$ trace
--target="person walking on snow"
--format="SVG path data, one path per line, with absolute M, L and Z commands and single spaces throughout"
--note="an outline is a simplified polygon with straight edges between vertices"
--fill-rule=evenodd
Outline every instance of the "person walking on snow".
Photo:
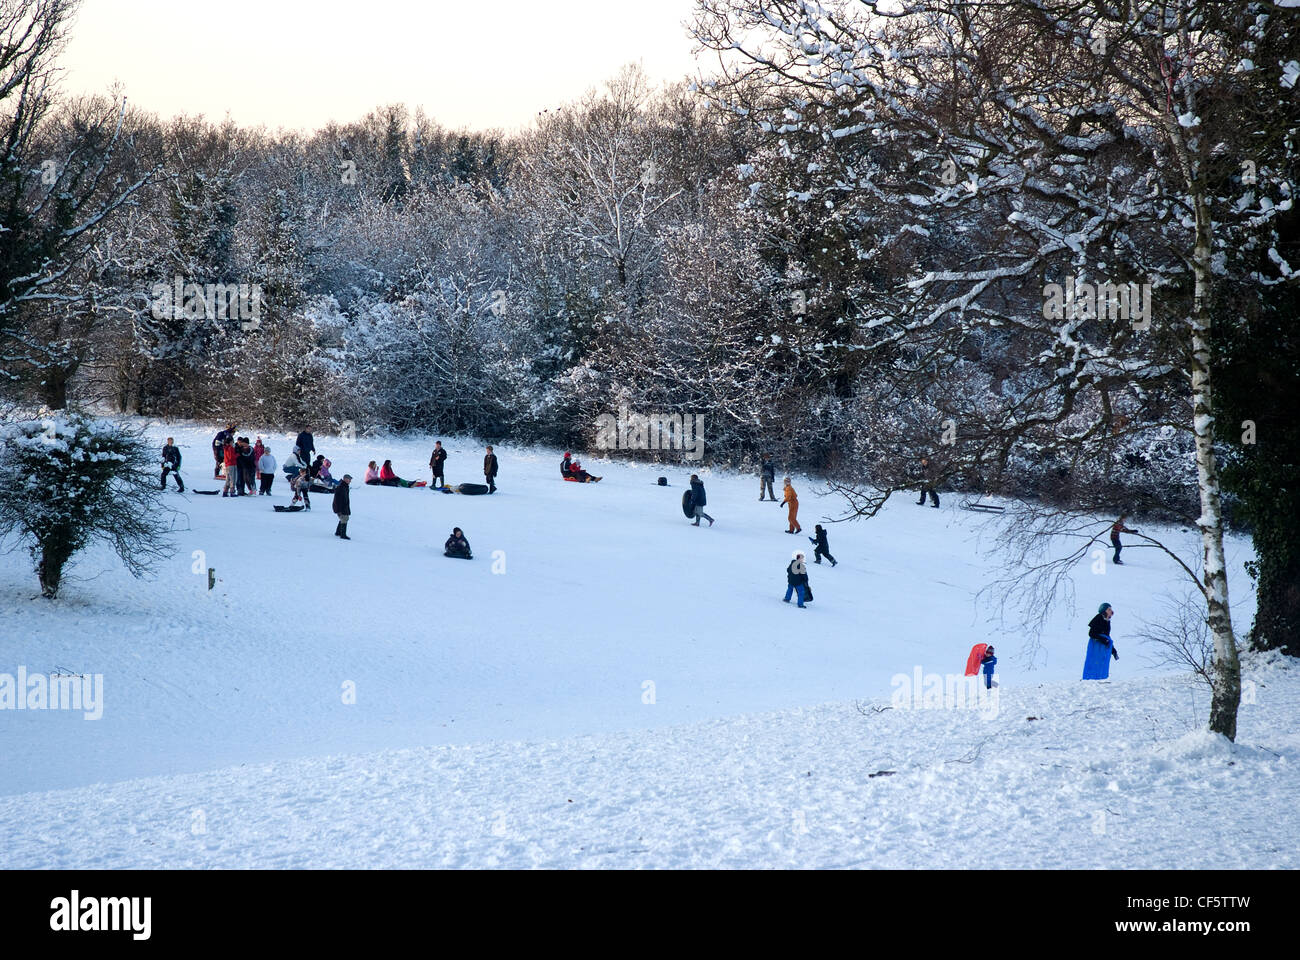
M 821 525 L 817 524 L 815 527 L 815 537 L 808 538 L 815 546 L 815 563 L 820 565 L 822 556 L 825 556 L 830 562 L 832 566 L 836 566 L 837 562 L 829 552 L 827 537 L 827 533 Z
M 997 661 L 994 651 L 994 647 L 989 644 L 980 662 L 982 666 L 985 681 L 986 689 L 991 689 L 994 685 L 994 673 Z
M 339 520 L 335 535 L 344 540 L 350 540 L 347 534 L 347 525 L 350 518 L 350 488 L 351 476 L 346 473 L 334 491 L 332 507 Z
M 1119 565 L 1123 565 L 1120 556 L 1122 545 L 1120 539 L 1120 533 L 1131 533 L 1136 534 L 1140 532 L 1136 529 L 1127 528 L 1124 523 L 1127 515 L 1120 515 L 1117 521 L 1112 525 L 1111 530 L 1110 537 L 1114 552 L 1113 563 Z
M 708 503 L 704 485 L 696 474 L 692 474 L 689 482 L 692 494 L 692 502 L 695 518 L 692 525 L 699 526 L 701 518 L 708 520 L 711 527 L 715 519 L 705 513 L 703 507 Z
M 772 503 L 777 501 L 773 488 L 775 469 L 770 454 L 765 454 L 760 468 L 760 502 L 766 499 L 765 494 L 770 496 Z
M 270 496 L 277 466 L 277 462 L 272 455 L 270 447 L 264 445 L 262 453 L 257 463 L 260 474 L 260 481 L 259 496 L 263 495 Z
M 801 551 L 797 551 L 787 568 L 787 588 L 783 602 L 789 603 L 792 593 L 797 593 L 799 608 L 805 608 L 805 600 L 807 596 L 809 583 L 805 560 L 805 554 Z
M 431 454 L 430 465 L 433 476 L 432 483 L 435 488 L 445 486 L 445 480 L 444 465 L 447 458 L 447 454 L 440 441 L 435 441 L 435 446 Z
M 184 492 L 184 485 L 180 474 L 180 470 L 182 458 L 179 450 L 174 444 L 174 438 L 168 437 L 167 442 L 162 451 L 162 458 L 161 489 L 166 490 L 166 481 L 169 473 L 174 473 L 179 492 Z
M 1110 604 L 1102 603 L 1099 607 L 1098 614 L 1089 622 L 1088 645 L 1082 679 L 1108 679 L 1111 659 L 1118 660 L 1118 654 L 1111 638 L 1111 620 L 1114 611 Z
M 495 478 L 498 473 L 498 462 L 492 446 L 488 445 L 486 448 L 486 454 L 484 458 L 484 472 L 486 483 L 489 489 L 489 493 L 494 493 L 496 489 Z
M 939 508 L 940 504 L 935 488 L 936 480 L 933 469 L 928 458 L 923 457 L 920 462 L 921 474 L 921 485 L 920 498 L 916 505 L 924 505 L 927 495 L 931 498 L 933 508 Z
M 802 533 L 802 529 L 797 520 L 798 506 L 797 494 L 791 484 L 791 479 L 787 476 L 784 480 L 782 505 L 788 505 L 788 528 L 786 532 L 790 534 Z

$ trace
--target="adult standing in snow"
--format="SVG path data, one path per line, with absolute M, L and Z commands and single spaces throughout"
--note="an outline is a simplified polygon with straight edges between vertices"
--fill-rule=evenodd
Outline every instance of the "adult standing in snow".
M 775 473 L 775 468 L 770 454 L 765 454 L 762 461 L 760 472 L 760 502 L 766 499 L 765 494 L 770 496 L 771 502 L 777 502 L 773 488 Z
M 836 566 L 837 562 L 829 552 L 827 534 L 824 528 L 819 523 L 815 527 L 815 536 L 809 539 L 815 546 L 815 564 L 821 564 L 821 557 L 825 556 L 830 562 L 832 566 Z
M 334 491 L 332 507 L 339 520 L 335 535 L 343 540 L 350 540 L 347 534 L 347 525 L 350 518 L 350 488 L 351 476 L 346 473 Z
M 924 457 L 920 460 L 921 483 L 920 498 L 916 504 L 924 505 L 927 495 L 931 498 L 933 508 L 939 508 L 940 504 L 935 487 L 937 481 L 934 470 L 929 459 Z
M 315 452 L 314 439 L 312 434 L 309 429 L 304 429 L 297 437 L 296 444 L 300 457 L 304 463 L 310 463 Z
M 184 492 L 184 485 L 180 474 L 180 470 L 182 458 L 179 450 L 174 444 L 174 438 L 168 437 L 162 452 L 162 458 L 161 489 L 166 490 L 166 481 L 169 473 L 174 473 L 179 492 Z
M 258 460 L 258 469 L 260 473 L 260 484 L 259 495 L 265 495 L 270 496 L 277 466 L 277 462 L 272 455 L 270 447 L 264 445 L 262 454 Z
M 237 448 L 238 452 L 237 468 L 238 472 L 238 484 L 241 495 L 246 494 L 250 495 L 254 493 L 256 485 L 256 462 L 253 449 L 248 438 L 240 438 Z
M 1112 525 L 1110 537 L 1114 552 L 1113 562 L 1118 565 L 1123 565 L 1120 556 L 1122 545 L 1120 538 L 1120 533 L 1139 533 L 1138 529 L 1131 529 L 1126 527 L 1124 523 L 1127 515 L 1120 515 L 1117 521 Z
M 695 518 L 692 525 L 699 526 L 701 518 L 708 520 L 711 527 L 715 520 L 702 509 L 707 503 L 706 491 L 703 483 L 696 474 L 692 474 L 689 482 L 692 494 L 692 502 Z
M 492 446 L 488 444 L 484 460 L 484 473 L 486 483 L 489 489 L 489 493 L 494 493 L 496 489 L 495 478 L 498 473 L 498 462 Z
M 434 487 L 441 487 L 445 486 L 445 470 L 444 465 L 447 458 L 447 454 L 440 441 L 435 441 L 435 446 L 431 454 L 430 465 L 433 476 L 432 480 Z
M 786 532 L 790 534 L 801 533 L 802 529 L 797 520 L 798 506 L 797 494 L 792 486 L 790 477 L 785 477 L 784 480 L 782 505 L 788 505 L 788 528 Z
M 797 551 L 787 568 L 787 589 L 783 602 L 789 603 L 792 593 L 797 593 L 799 608 L 805 608 L 805 601 L 808 591 L 809 583 L 805 560 L 805 554 L 801 551 Z
M 1114 611 L 1110 604 L 1102 603 L 1099 607 L 1098 614 L 1089 622 L 1088 645 L 1082 679 L 1108 679 L 1111 659 L 1118 660 L 1118 655 L 1111 637 L 1111 620 Z

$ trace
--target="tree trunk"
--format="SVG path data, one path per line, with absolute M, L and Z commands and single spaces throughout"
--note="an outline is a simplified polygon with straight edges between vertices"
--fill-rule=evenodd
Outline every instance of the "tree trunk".
M 1219 470 L 1213 444 L 1214 426 L 1209 329 L 1211 230 L 1210 213 L 1202 196 L 1195 193 L 1197 226 L 1193 262 L 1196 295 L 1193 302 L 1191 379 L 1198 485 L 1201 503 L 1201 515 L 1197 522 L 1202 537 L 1203 553 L 1202 587 L 1207 603 L 1207 622 L 1213 638 L 1214 656 L 1209 729 L 1235 741 L 1240 692 L 1240 668 L 1230 614 L 1226 563 L 1223 544 L 1224 526 L 1222 517 Z
M 66 560 L 58 549 L 47 548 L 42 551 L 37 571 L 43 597 L 49 599 L 56 599 L 61 582 L 62 571 Z

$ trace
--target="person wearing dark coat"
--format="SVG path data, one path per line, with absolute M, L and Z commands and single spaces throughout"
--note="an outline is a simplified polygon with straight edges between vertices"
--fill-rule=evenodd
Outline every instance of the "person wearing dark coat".
M 994 647 L 989 644 L 980 662 L 982 666 L 985 681 L 986 689 L 991 689 L 993 685 L 993 680 L 997 659 L 994 653 Z
M 798 608 L 805 608 L 805 601 L 808 597 L 808 591 L 809 583 L 806 569 L 805 556 L 802 552 L 796 552 L 795 557 L 787 567 L 787 590 L 783 602 L 789 603 L 792 593 L 798 593 Z
M 776 502 L 773 486 L 775 474 L 775 467 L 770 454 L 766 454 L 763 459 L 760 472 L 760 502 L 766 499 L 765 494 L 770 495 L 771 501 Z
M 445 486 L 445 482 L 444 465 L 447 458 L 447 452 L 442 446 L 440 441 L 436 441 L 434 450 L 431 455 L 430 464 L 433 476 L 432 482 L 435 487 L 441 487 Z
M 174 438 L 168 437 L 167 442 L 162 451 L 162 458 L 161 489 L 166 490 L 166 481 L 169 473 L 174 473 L 179 492 L 184 492 L 184 485 L 180 473 L 182 457 L 179 450 L 174 444 Z
M 927 495 L 931 498 L 933 508 L 939 508 L 940 504 L 935 487 L 936 481 L 936 472 L 933 468 L 928 458 L 922 458 L 920 462 L 921 480 L 920 498 L 916 504 L 924 505 Z
M 312 458 L 312 454 L 315 453 L 314 441 L 311 431 L 305 430 L 298 435 L 296 442 L 296 446 L 299 452 L 301 459 L 306 463 L 310 463 Z
M 350 519 L 350 488 L 351 476 L 346 473 L 334 491 L 333 497 L 332 508 L 338 517 L 339 522 L 336 528 L 335 536 L 345 540 L 351 539 L 347 534 L 347 525 Z
M 707 502 L 705 488 L 703 483 L 696 474 L 691 474 L 690 483 L 692 495 L 692 504 L 694 508 L 694 521 L 692 525 L 699 526 L 701 518 L 708 520 L 711 527 L 715 520 L 702 510 Z
M 493 447 L 490 445 L 486 447 L 486 454 L 484 458 L 484 473 L 486 483 L 489 489 L 489 493 L 494 493 L 496 489 L 495 478 L 498 473 L 498 461 L 493 451 Z
M 237 484 L 240 496 L 249 495 L 255 492 L 256 480 L 256 465 L 253 450 L 247 438 L 240 438 L 237 448 Z
M 571 452 L 566 451 L 561 463 L 561 474 L 563 479 L 568 480 L 572 478 L 572 457 Z
M 815 536 L 808 539 L 815 545 L 815 563 L 820 565 L 822 556 L 825 556 L 830 562 L 833 567 L 838 563 L 829 552 L 827 538 L 827 534 L 824 528 L 819 524 L 815 526 Z
M 1111 658 L 1118 660 L 1118 654 L 1111 637 L 1111 620 L 1114 611 L 1110 604 L 1102 602 L 1096 616 L 1089 622 L 1088 645 L 1082 679 L 1108 679 Z
M 470 546 L 461 529 L 456 527 L 445 543 L 444 556 L 452 558 L 472 559 L 472 554 Z

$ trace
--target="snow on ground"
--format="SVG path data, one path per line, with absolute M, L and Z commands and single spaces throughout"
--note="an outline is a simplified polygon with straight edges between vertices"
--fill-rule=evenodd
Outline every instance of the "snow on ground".
M 1094 575 L 1090 558 L 1076 572 L 1079 608 L 1051 610 L 1041 649 L 997 632 L 973 597 L 996 573 L 976 516 L 947 496 L 941 511 L 899 499 L 873 521 L 829 527 L 837 568 L 810 566 L 816 600 L 804 611 L 780 602 L 789 554 L 808 540 L 784 534 L 785 509 L 757 501 L 757 479 L 702 470 L 716 527 L 691 528 L 678 507 L 690 467 L 584 461 L 604 482 L 567 485 L 558 478 L 558 452 L 499 448 L 500 493 L 487 498 L 355 485 L 350 543 L 335 540 L 328 496 L 314 496 L 312 513 L 275 515 L 266 499 L 167 495 L 177 510 L 177 554 L 154 581 L 133 581 L 105 551 L 91 551 L 54 605 L 40 600 L 25 550 L 0 555 L 0 672 L 103 674 L 103 718 L 53 711 L 0 711 L 0 838 L 23 863 L 203 863 L 272 865 L 342 863 L 340 849 L 367 863 L 605 863 L 594 850 L 615 849 L 608 862 L 674 864 L 912 862 L 903 839 L 855 858 L 845 811 L 866 796 L 903 800 L 893 815 L 908 823 L 912 803 L 960 785 L 951 809 L 974 811 L 1000 794 L 1039 816 L 1056 801 L 1028 790 L 1033 781 L 1067 790 L 1092 760 L 1090 742 L 1061 727 L 1043 768 L 994 747 L 973 764 L 942 764 L 967 749 L 950 717 L 892 711 L 866 718 L 845 703 L 889 699 L 895 675 L 960 673 L 972 642 L 997 642 L 1003 702 L 1019 697 L 1013 713 L 1128 718 L 1139 708 L 1138 730 L 1105 728 L 1108 744 L 1171 740 L 1202 725 L 1206 707 L 1131 635 L 1165 590 L 1179 588 L 1175 564 L 1152 549 L 1125 548 L 1126 566 Z M 359 481 L 368 460 L 392 458 L 399 475 L 426 479 L 432 438 L 345 442 L 317 434 L 317 447 Z M 1080 685 L 1087 621 L 1102 600 L 1116 606 L 1114 684 Z M 1251 753 L 1205 787 L 1252 805 L 1254 789 L 1286 782 L 1272 753 Z M 175 436 L 184 454 L 187 488 L 211 489 L 210 427 L 151 425 L 152 437 Z M 1135 783 L 1160 764 L 1169 781 L 1217 758 L 1167 760 L 1135 745 L 1105 754 Z M 1228 543 L 1235 620 L 1248 625 L 1254 604 L 1241 565 L 1252 554 L 1244 538 Z M 481 480 L 482 445 L 444 437 L 451 483 Z M 796 473 L 804 530 L 842 507 Z M 445 560 L 440 547 L 453 525 L 465 528 L 476 561 Z M 805 809 L 809 832 L 787 844 L 752 832 L 786 829 L 795 809 Z M 1280 737 L 1249 740 L 1287 756 L 1296 713 L 1277 713 Z M 199 844 L 175 813 L 203 810 L 209 829 Z M 1006 744 L 1053 727 L 1018 721 L 997 740 Z M 894 757 L 911 771 L 863 780 Z M 642 816 L 654 829 L 638 847 L 628 839 Z M 282 463 L 293 441 L 277 434 L 268 440 Z M 741 847 L 734 855 L 709 844 L 735 834 Z M 1195 532 L 1167 531 L 1195 556 Z M 589 793 L 555 800 L 565 784 L 589 785 Z M 143 848 L 113 841 L 135 828 Z M 995 785 L 971 793 L 977 769 Z M 22 817 L 49 825 L 18 834 Z M 814 809 L 829 817 L 816 841 Z M 504 810 L 483 839 L 478 824 Z M 272 502 L 289 501 L 282 475 Z M 207 590 L 206 567 L 216 568 L 217 588 Z M 1071 802 L 1070 818 L 1093 808 Z
M 1300 867 L 1293 801 L 1300 794 L 1299 669 L 1282 658 L 1251 671 L 1253 704 L 1243 706 L 1238 744 L 1203 731 L 1206 692 L 1182 678 L 1037 685 L 1000 693 L 997 711 L 891 708 L 889 701 L 832 705 L 655 730 L 529 744 L 498 742 L 281 762 L 57 792 L 0 798 L 0 826 L 10 866 L 77 868 L 659 867 L 1122 868 L 1175 869 Z

